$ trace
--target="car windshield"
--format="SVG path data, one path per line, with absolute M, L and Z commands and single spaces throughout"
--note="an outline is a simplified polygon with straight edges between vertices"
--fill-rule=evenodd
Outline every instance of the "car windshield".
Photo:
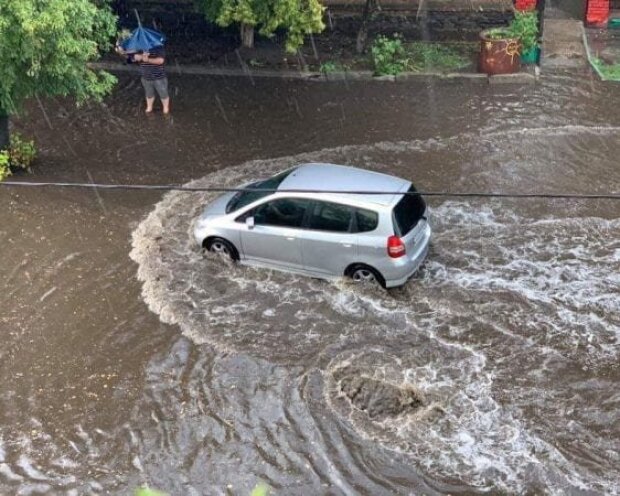
M 253 202 L 271 194 L 275 191 L 288 175 L 296 169 L 290 169 L 286 171 L 265 180 L 256 182 L 249 185 L 244 188 L 246 191 L 237 192 L 228 203 L 226 207 L 226 213 L 233 212 Z M 250 191 L 254 189 L 259 190 L 268 190 L 266 191 Z
M 394 209 L 394 222 L 396 234 L 400 236 L 404 236 L 412 230 L 417 224 L 424 214 L 426 208 L 426 204 L 420 195 L 412 194 L 406 194 L 398 203 Z M 413 185 L 408 190 L 409 193 L 414 193 L 417 191 Z

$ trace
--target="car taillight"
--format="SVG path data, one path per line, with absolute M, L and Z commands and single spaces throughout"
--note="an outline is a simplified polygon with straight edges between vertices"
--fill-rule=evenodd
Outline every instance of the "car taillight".
M 390 236 L 387 241 L 387 249 L 388 255 L 392 258 L 398 258 L 406 254 L 406 248 L 404 244 L 401 239 L 397 236 Z

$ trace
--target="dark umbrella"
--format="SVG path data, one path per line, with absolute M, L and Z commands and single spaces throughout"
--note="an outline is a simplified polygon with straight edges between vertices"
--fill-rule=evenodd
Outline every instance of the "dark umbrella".
M 155 30 L 142 27 L 139 16 L 136 11 L 136 16 L 138 20 L 138 28 L 131 33 L 130 37 L 121 42 L 120 45 L 123 50 L 128 53 L 139 52 L 147 52 L 154 48 L 163 46 L 165 42 L 165 37 L 162 33 Z

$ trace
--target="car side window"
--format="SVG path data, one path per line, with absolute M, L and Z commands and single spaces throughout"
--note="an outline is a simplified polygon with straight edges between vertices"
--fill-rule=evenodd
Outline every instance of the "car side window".
M 323 202 L 315 202 L 309 219 L 308 226 L 310 229 L 336 232 L 350 232 L 352 217 L 352 210 L 350 207 L 333 203 Z
M 356 232 L 368 232 L 372 231 L 376 229 L 378 224 L 378 214 L 372 211 L 363 209 L 356 209 L 356 223 L 357 227 Z
M 289 198 L 283 198 L 267 202 L 257 207 L 253 211 L 254 221 L 255 225 L 260 225 L 299 228 L 301 227 L 309 201 L 305 199 Z

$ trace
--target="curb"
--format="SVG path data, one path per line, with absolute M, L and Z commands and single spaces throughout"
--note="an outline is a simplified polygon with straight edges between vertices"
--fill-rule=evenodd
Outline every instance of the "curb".
M 504 74 L 488 76 L 489 84 L 493 85 L 504 84 L 531 84 L 536 82 L 536 76 L 528 73 L 522 72 L 511 74 Z
M 248 67 L 231 69 L 227 68 L 208 67 L 197 65 L 182 65 L 166 65 L 166 71 L 171 74 L 186 74 L 231 77 L 267 78 L 291 79 L 324 82 L 347 81 L 368 81 L 391 82 L 413 81 L 418 82 L 430 82 L 438 80 L 460 82 L 467 82 L 495 84 L 532 84 L 538 79 L 535 75 L 524 72 L 512 74 L 490 76 L 478 73 L 444 73 L 430 72 L 426 73 L 410 72 L 404 72 L 395 76 L 391 75 L 374 76 L 372 72 L 367 70 L 335 72 L 325 74 L 320 72 L 310 71 L 252 69 Z M 132 65 L 109 62 L 96 62 L 88 65 L 94 69 L 100 69 L 115 72 L 127 72 L 138 73 L 138 68 Z

